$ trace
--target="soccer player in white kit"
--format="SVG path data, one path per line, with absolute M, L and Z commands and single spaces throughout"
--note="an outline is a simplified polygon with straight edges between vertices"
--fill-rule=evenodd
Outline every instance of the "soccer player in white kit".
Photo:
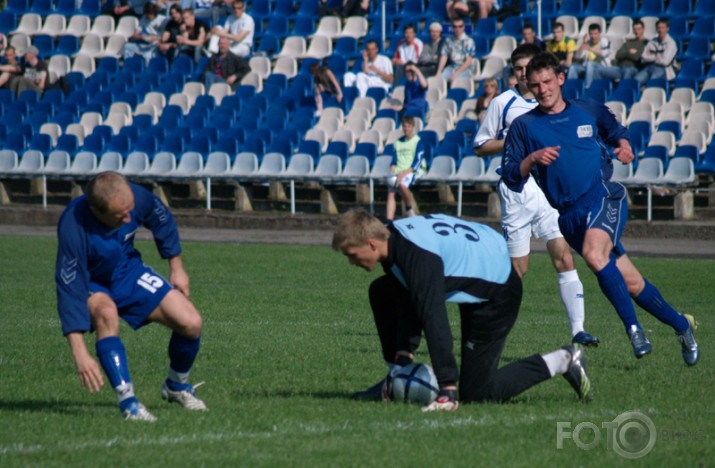
M 529 178 L 521 193 L 513 192 L 501 180 L 498 185 L 501 204 L 501 220 L 503 233 L 506 240 L 513 267 L 522 278 L 528 270 L 531 236 L 545 240 L 548 252 L 558 275 L 560 295 L 565 307 L 570 323 L 573 342 L 588 346 L 598 346 L 600 340 L 584 330 L 584 305 L 583 286 L 576 271 L 570 248 L 559 230 L 558 220 L 559 214 L 549 203 L 533 178 Z M 475 153 L 480 156 L 484 156 L 502 153 L 507 132 L 512 121 L 537 106 L 537 102 L 527 86 L 526 67 L 531 59 L 541 51 L 539 47 L 532 44 L 522 44 L 513 51 L 511 60 L 518 85 L 513 89 L 508 89 L 492 100 L 487 109 L 486 115 L 474 140 Z

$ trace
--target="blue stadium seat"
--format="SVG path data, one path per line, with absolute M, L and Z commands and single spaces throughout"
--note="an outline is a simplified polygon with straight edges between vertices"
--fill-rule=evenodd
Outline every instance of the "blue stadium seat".
M 425 0 L 403 0 L 402 7 L 397 16 L 399 18 L 407 18 L 417 26 L 420 22 L 429 19 L 429 17 L 426 13 L 425 8 Z
M 17 100 L 22 102 L 26 102 L 28 105 L 28 113 L 30 108 L 36 104 L 40 101 L 40 95 L 37 91 L 33 90 L 25 90 L 20 93 Z M 12 109 L 12 105 L 10 108 Z
M 380 118 L 389 118 L 395 121 L 396 126 L 399 126 L 399 115 L 398 111 L 390 108 L 383 109 L 379 109 L 375 115 L 375 119 Z
M 183 138 L 167 137 L 164 142 L 161 146 L 160 150 L 170 152 L 175 154 L 183 154 L 186 150 L 186 143 Z
M 256 52 L 270 57 L 279 51 L 281 47 L 280 39 L 278 37 L 268 34 L 263 34 L 260 39 L 260 42 Z
M 236 88 L 235 93 L 239 98 L 245 104 L 246 101 L 254 96 L 256 92 L 256 88 L 254 86 L 246 85 L 240 85 Z
M 335 45 L 333 52 L 334 54 L 342 57 L 347 60 L 353 60 L 360 56 L 361 52 L 358 49 L 358 43 L 356 38 L 350 37 L 341 37 L 336 40 Z
M 325 154 L 335 155 L 339 157 L 342 161 L 344 163 L 349 155 L 349 147 L 347 143 L 342 141 L 333 141 L 328 144 Z
M 159 143 L 158 139 L 154 135 L 148 134 L 143 134 L 138 137 L 134 150 L 146 153 L 151 160 L 155 154 L 159 151 Z
M 147 70 L 155 72 L 161 75 L 167 74 L 169 71 L 169 62 L 165 57 L 161 56 L 156 56 L 151 59 L 147 67 Z
M 18 19 L 17 15 L 13 13 L 6 10 L 0 11 L 0 33 L 1 33 L 7 36 L 11 31 L 17 30 L 18 23 Z
M 640 97 L 640 85 L 638 81 L 634 79 L 622 79 L 612 94 L 608 99 L 615 101 L 620 101 L 625 104 L 627 109 L 630 109 L 633 103 L 637 101 Z
M 35 13 L 39 15 L 43 18 L 50 14 L 54 12 L 54 4 L 53 0 L 32 0 L 30 10 L 30 12 Z
M 307 37 L 315 33 L 316 29 L 315 20 L 315 16 L 299 16 L 295 18 L 291 35 L 299 36 L 303 37 Z
M 689 34 L 689 19 L 684 16 L 677 16 L 669 19 L 669 35 L 678 42 L 679 46 L 681 45 L 680 42 L 684 39 L 688 38 Z M 683 54 L 682 47 L 679 47 L 679 53 Z
M 683 60 L 691 59 L 705 61 L 709 61 L 712 55 L 710 39 L 703 37 L 692 37 L 688 40 L 688 44 L 683 54 L 679 56 Z
M 641 159 L 650 158 L 655 158 L 659 159 L 663 162 L 664 170 L 667 166 L 669 156 L 667 147 L 656 145 L 646 146 L 644 154 Z
M 385 9 L 384 13 L 389 22 L 393 22 L 398 17 L 400 4 L 398 0 L 384 0 Z M 380 21 L 383 15 L 382 4 L 382 0 L 379 2 L 370 2 L 370 8 L 367 17 L 368 21 Z
M 438 146 L 439 142 L 439 135 L 435 131 L 431 130 L 423 130 L 418 134 L 420 139 L 424 146 L 428 147 L 432 150 Z M 429 152 L 432 154 L 432 151 Z
M 282 135 L 272 141 L 268 148 L 268 152 L 277 152 L 283 154 L 288 159 L 293 153 L 293 145 L 292 141 L 288 138 L 284 138 Z M 313 161 L 317 164 L 315 160 Z
M 550 20 L 556 18 L 558 15 L 558 5 L 557 0 L 542 0 L 541 5 L 541 12 L 542 16 Z M 534 3 L 526 11 L 522 10 L 523 12 L 532 17 L 536 17 L 538 13 L 538 6 L 536 2 L 532 2 Z
M 638 0 L 615 0 L 613 7 L 610 14 L 611 17 L 620 16 L 627 16 L 633 18 L 637 17 L 638 4 Z
M 580 97 L 584 94 L 584 84 L 583 79 L 577 78 L 575 79 L 569 79 L 565 80 L 562 91 L 564 98 L 569 99 L 576 99 Z
M 669 4 L 663 15 L 670 18 L 681 16 L 691 16 L 692 12 L 691 0 L 671 1 L 667 3 Z
M 31 10 L 31 0 L 8 0 L 5 5 L 6 5 L 5 10 L 6 11 L 15 15 L 19 16 Z
M 585 17 L 584 13 L 584 9 L 583 0 L 562 0 L 558 12 L 558 16 L 568 15 L 577 17 L 580 20 Z
M 594 16 L 600 16 L 605 18 L 609 18 L 612 16 L 611 11 L 611 7 L 610 0 L 588 0 L 583 12 L 583 17 Z
M 663 16 L 665 9 L 665 0 L 642 0 L 641 5 L 639 9 L 636 14 L 636 17 L 652 16 L 659 17 Z
M 266 152 L 266 146 L 264 142 L 259 138 L 252 136 L 247 138 L 242 148 L 242 151 L 252 152 L 259 156 L 259 161 Z
M 170 72 L 176 72 L 181 75 L 186 77 L 192 74 L 194 70 L 194 60 L 186 55 L 179 55 L 175 57 L 171 65 Z
M 239 124 L 248 131 L 255 131 L 258 127 L 261 120 L 261 114 L 260 110 L 256 108 L 252 108 L 247 106 L 242 111 L 239 118 Z
M 694 2 L 693 16 L 697 18 L 702 18 L 706 17 L 715 18 L 715 2 L 699 0 Z
M 499 32 L 498 36 L 510 36 L 515 37 L 519 41 L 523 38 L 522 31 L 525 21 L 524 17 L 520 16 L 511 16 L 504 19 L 501 29 Z
M 477 120 L 465 118 L 457 122 L 456 129 L 462 131 L 467 137 L 468 141 L 472 141 L 477 132 L 479 128 L 479 124 Z
M 678 145 L 675 151 L 674 158 L 679 157 L 686 157 L 692 160 L 697 164 L 700 160 L 700 156 L 698 147 L 693 145 Z
M 55 52 L 55 42 L 54 37 L 46 34 L 38 34 L 32 37 L 32 44 L 37 48 L 39 53 L 38 55 L 41 59 L 46 60 L 50 58 Z
M 344 74 L 348 71 L 348 67 L 346 57 L 340 55 L 332 54 L 324 59 L 325 63 L 328 67 L 335 75 L 339 83 L 342 83 L 343 81 Z
M 681 139 L 682 133 L 682 128 L 680 122 L 676 121 L 663 121 L 658 124 L 657 131 L 669 131 L 675 135 L 676 142 Z
M 461 160 L 463 148 L 457 143 L 449 141 L 442 141 L 435 150 L 433 156 L 450 156 L 455 159 L 455 163 L 458 165 Z
M 700 161 L 695 165 L 695 169 L 696 173 L 707 174 L 711 174 L 715 173 L 715 143 L 711 143 L 706 150 L 702 155 Z
M 129 153 L 131 146 L 128 135 L 113 135 L 109 141 L 109 145 L 107 145 L 107 151 L 113 151 L 122 155 L 122 157 L 126 157 Z
M 46 111 L 39 110 L 35 108 L 32 113 L 25 122 L 30 124 L 34 133 L 39 132 L 41 126 L 46 123 L 50 121 L 50 114 Z
M 32 137 L 28 149 L 33 150 L 39 151 L 46 155 L 52 150 L 53 146 L 52 138 L 50 135 L 38 133 L 35 133 Z
M 700 82 L 704 81 L 705 77 L 704 65 L 702 60 L 692 59 L 687 59 L 681 63 L 680 69 L 676 77 L 677 78 L 684 78 L 693 79 Z
M 318 15 L 318 10 L 319 0 L 301 0 L 299 8 L 296 14 L 297 15 L 296 22 L 302 18 L 306 18 L 315 19 Z M 315 31 L 313 28 L 313 32 Z
M 139 134 L 139 128 L 133 124 L 121 128 L 119 134 L 127 136 L 129 140 L 130 147 L 134 146 L 138 140 Z
M 100 154 L 104 153 L 106 146 L 104 138 L 100 135 L 95 134 L 93 133 L 84 138 L 84 142 L 82 148 L 83 151 L 88 151 L 93 152 L 96 154 Z
M 471 154 L 471 143 L 468 139 L 463 131 L 455 129 L 456 130 L 451 130 L 446 133 L 444 138 L 440 144 L 441 145 L 447 143 L 453 143 L 460 147 L 460 160 L 462 154 Z
M 90 18 L 94 18 L 101 14 L 101 0 L 84 0 L 81 2 L 81 6 L 78 13 L 89 16 Z
M 448 90 L 446 97 L 455 101 L 457 105 L 457 108 L 460 108 L 463 102 L 469 97 L 467 89 L 461 88 L 452 88 Z
M 67 152 L 70 156 L 74 156 L 80 149 L 80 145 L 79 140 L 77 136 L 73 134 L 64 134 L 59 137 L 55 149 Z
M 215 150 L 227 153 L 232 162 L 236 156 L 240 149 L 241 143 L 237 137 L 233 135 L 227 134 L 219 138 L 218 142 L 216 145 Z
M 356 155 L 360 155 L 365 156 L 368 160 L 371 166 L 374 162 L 377 156 L 377 147 L 375 144 L 367 142 L 362 142 L 357 144 L 355 150 L 353 154 Z
M 430 0 L 425 13 L 425 17 L 434 19 L 434 20 L 443 22 L 448 20 L 446 12 L 446 0 Z
M 267 1 L 256 1 L 251 3 L 251 7 L 250 14 L 256 22 L 262 22 L 268 19 L 271 15 L 271 2 Z
M 77 8 L 76 9 L 78 2 L 75 0 L 58 0 L 55 8 L 55 12 L 64 16 L 68 18 L 78 13 Z
M 198 135 L 192 138 L 188 146 L 188 151 L 192 151 L 197 152 L 207 157 L 212 150 L 212 143 L 209 137 L 204 135 Z
M 647 122 L 638 120 L 630 123 L 628 126 L 628 131 L 631 136 L 631 145 L 633 148 L 633 153 L 637 155 L 641 153 L 645 148 L 649 141 L 652 133 L 652 126 L 650 122 Z
M 23 153 L 27 148 L 27 144 L 25 136 L 23 134 L 15 132 L 10 132 L 6 137 L 3 149 L 8 150 L 12 150 L 19 154 Z
M 297 152 L 311 155 L 315 163 L 317 163 L 321 155 L 321 143 L 313 140 L 302 140 L 299 145 Z
M 366 96 L 370 97 L 374 99 L 377 107 L 379 108 L 380 104 L 387 94 L 387 91 L 383 88 L 376 87 L 372 87 L 367 90 Z
M 279 39 L 285 39 L 289 34 L 289 18 L 285 16 L 277 15 L 272 15 L 269 21 L 263 37 L 267 35 L 273 36 Z

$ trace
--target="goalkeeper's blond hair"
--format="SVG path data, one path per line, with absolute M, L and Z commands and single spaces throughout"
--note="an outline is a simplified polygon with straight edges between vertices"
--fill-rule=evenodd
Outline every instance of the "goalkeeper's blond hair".
M 347 212 L 340 216 L 332 241 L 332 248 L 337 251 L 342 251 L 346 248 L 354 246 L 361 246 L 367 243 L 368 239 L 375 239 L 383 241 L 388 239 L 390 234 L 385 225 L 378 219 L 363 209 L 355 209 Z

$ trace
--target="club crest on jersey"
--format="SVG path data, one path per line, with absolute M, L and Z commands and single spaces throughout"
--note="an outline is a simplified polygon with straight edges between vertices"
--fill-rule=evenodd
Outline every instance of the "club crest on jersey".
M 577 134 L 579 138 L 586 138 L 593 137 L 593 127 L 590 125 L 582 125 L 577 128 Z

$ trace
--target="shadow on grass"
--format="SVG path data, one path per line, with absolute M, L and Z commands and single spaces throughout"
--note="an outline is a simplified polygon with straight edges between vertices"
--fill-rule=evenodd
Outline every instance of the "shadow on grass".
M 259 397 L 282 398 L 289 399 L 299 397 L 306 397 L 324 400 L 351 400 L 351 393 L 330 392 L 288 391 L 270 391 L 272 392 L 257 390 L 238 390 L 232 393 L 238 398 L 253 397 Z
M 85 413 L 94 407 L 107 407 L 116 408 L 117 404 L 108 402 L 95 402 L 60 401 L 24 400 L 18 401 L 0 401 L 0 411 L 20 412 L 24 411 L 37 412 L 52 412 L 65 415 L 79 415 Z

